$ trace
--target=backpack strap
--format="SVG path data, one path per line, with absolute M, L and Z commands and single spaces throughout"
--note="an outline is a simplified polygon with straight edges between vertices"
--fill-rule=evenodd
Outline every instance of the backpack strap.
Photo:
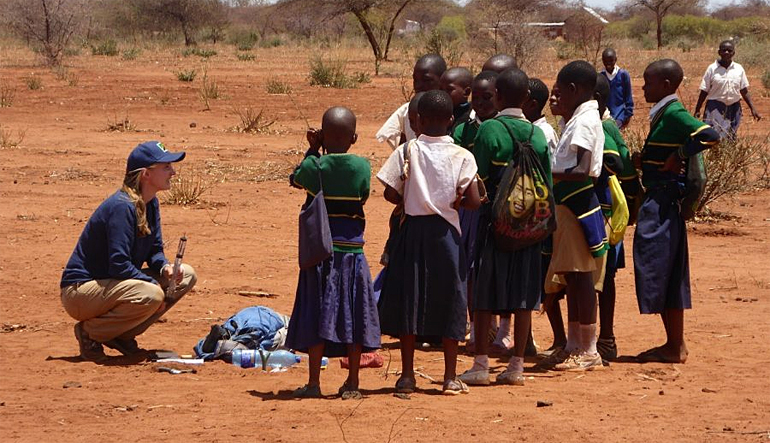
M 514 145 L 518 143 L 522 143 L 522 142 L 518 140 L 515 136 L 513 131 L 509 125 L 507 124 L 502 120 L 496 117 L 494 118 L 501 123 L 505 128 L 508 132 L 511 138 Z M 531 128 L 531 130 L 529 136 L 527 140 L 527 143 L 531 143 L 531 142 L 534 132 L 535 125 L 531 123 L 530 122 Z

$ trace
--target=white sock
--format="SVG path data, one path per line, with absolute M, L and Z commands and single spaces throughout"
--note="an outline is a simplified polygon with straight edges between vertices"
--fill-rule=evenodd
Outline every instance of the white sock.
M 474 358 L 474 362 L 471 371 L 485 370 L 489 371 L 489 364 L 488 355 L 476 355 Z
M 500 317 L 500 323 L 496 337 L 494 342 L 502 343 L 508 345 L 504 341 L 505 338 L 510 338 L 511 323 L 510 318 L 506 318 Z
M 570 353 L 578 349 L 581 342 L 580 335 L 580 326 L 579 322 L 568 322 L 567 339 L 567 343 L 564 349 Z
M 517 372 L 522 373 L 524 368 L 524 357 L 519 357 L 514 356 L 510 358 L 507 369 L 510 372 Z
M 597 353 L 596 344 L 597 340 L 596 333 L 596 323 L 592 324 L 584 325 L 580 324 L 581 350 L 591 355 L 595 355 Z

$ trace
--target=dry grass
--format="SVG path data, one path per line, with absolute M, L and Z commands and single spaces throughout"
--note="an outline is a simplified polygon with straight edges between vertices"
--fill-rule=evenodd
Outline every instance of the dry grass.
M 767 186 L 770 182 L 770 156 L 767 151 L 767 147 L 770 142 L 770 136 L 761 137 L 749 136 L 742 136 L 736 140 L 724 139 L 719 145 L 704 152 L 704 158 L 708 178 L 705 191 L 699 208 L 700 212 L 708 205 L 724 197 L 734 195 L 738 193 L 751 191 L 759 187 Z
M 213 182 L 205 178 L 202 172 L 193 168 L 184 169 L 180 168 L 176 175 L 173 177 L 171 189 L 163 193 L 163 203 L 173 205 L 180 205 L 184 206 L 196 204 L 200 202 L 202 196 L 212 187 Z
M 282 181 L 286 180 L 296 166 L 304 157 L 304 152 L 298 149 L 291 149 L 285 151 L 273 152 L 268 155 L 273 158 L 252 165 L 240 163 L 236 164 L 211 161 L 206 162 L 205 171 L 216 183 L 231 182 L 254 182 L 258 183 L 272 181 Z
M 235 108 L 234 111 L 238 116 L 241 122 L 234 129 L 239 132 L 254 134 L 262 134 L 270 132 L 270 128 L 277 120 L 272 119 L 266 115 L 264 109 L 260 109 L 258 112 L 254 109 L 250 107 L 244 108 Z
M 27 131 L 21 130 L 15 131 L 16 135 L 14 135 L 14 131 L 10 129 L 4 129 L 0 124 L 0 148 L 13 148 L 17 147 L 21 144 L 25 137 Z
M 134 121 L 131 120 L 128 115 L 125 115 L 121 120 L 116 116 L 109 120 L 105 129 L 103 130 L 106 132 L 137 132 L 137 127 Z
M 205 107 L 205 110 L 210 110 L 210 101 L 212 100 L 219 99 L 221 96 L 219 88 L 217 81 L 209 77 L 207 72 L 205 69 L 203 73 L 201 86 L 199 90 L 199 97 Z
M 0 85 L 0 108 L 12 106 L 15 96 L 15 89 L 8 85 L 3 82 Z

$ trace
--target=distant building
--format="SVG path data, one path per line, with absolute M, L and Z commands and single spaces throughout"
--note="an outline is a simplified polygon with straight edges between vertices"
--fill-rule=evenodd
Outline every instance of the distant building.
M 416 21 L 406 19 L 405 22 L 404 27 L 397 30 L 397 35 L 401 36 L 408 35 L 412 35 L 420 33 L 422 29 L 421 23 Z

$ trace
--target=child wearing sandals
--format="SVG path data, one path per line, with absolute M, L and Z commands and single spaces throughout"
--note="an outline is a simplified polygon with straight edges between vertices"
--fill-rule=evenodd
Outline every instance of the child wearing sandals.
M 333 255 L 316 266 L 300 271 L 295 302 L 286 339 L 286 347 L 309 353 L 309 379 L 307 384 L 293 392 L 295 398 L 321 398 L 320 381 L 321 359 L 324 354 L 330 357 L 348 356 L 349 360 L 349 376 L 338 392 L 343 399 L 360 399 L 358 374 L 361 354 L 380 348 L 380 327 L 369 267 L 363 252 L 365 220 L 363 206 L 369 196 L 371 171 L 369 162 L 363 158 L 347 152 L 357 138 L 355 115 L 346 107 L 333 107 L 324 112 L 321 130 L 308 130 L 307 138 L 310 145 L 305 158 L 290 177 L 290 185 L 307 190 L 307 206 L 319 191 L 322 183 L 333 243 Z M 319 150 L 322 146 L 327 155 L 320 156 Z
M 460 245 L 459 207 L 474 209 L 480 206 L 478 188 L 474 180 L 477 169 L 473 156 L 469 151 L 454 144 L 452 138 L 446 134 L 453 121 L 453 109 L 451 97 L 445 91 L 428 91 L 418 102 L 419 125 L 422 133 L 416 140 L 393 152 L 376 176 L 386 187 L 384 195 L 389 202 L 396 204 L 404 202 L 404 217 L 394 243 L 378 306 L 382 330 L 384 334 L 399 338 L 401 346 L 402 374 L 396 384 L 396 392 L 409 393 L 415 391 L 414 352 L 417 335 L 442 337 L 445 364 L 443 390 L 444 395 L 454 395 L 468 392 L 467 386 L 456 377 L 458 342 L 464 339 L 467 302 L 466 280 L 467 274 L 466 258 Z

